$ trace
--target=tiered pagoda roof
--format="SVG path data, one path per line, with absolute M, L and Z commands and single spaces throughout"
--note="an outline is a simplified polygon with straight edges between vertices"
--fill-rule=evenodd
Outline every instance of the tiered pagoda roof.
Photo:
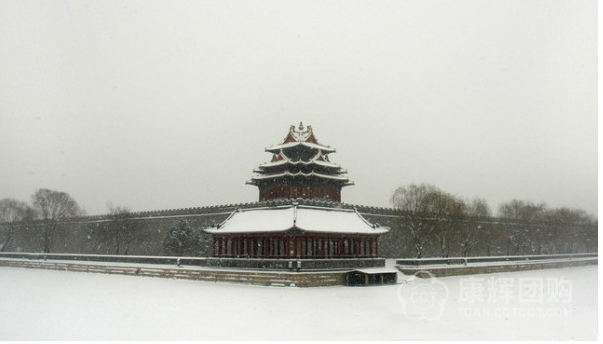
M 254 172 L 252 179 L 246 183 L 258 186 L 281 181 L 286 182 L 303 179 L 329 182 L 341 187 L 354 184 L 346 177 L 347 171 L 337 164 L 330 162 L 328 154 L 336 152 L 334 148 L 319 143 L 310 125 L 304 127 L 301 122 L 297 130 L 292 124 L 287 135 L 281 144 L 276 145 L 266 148 L 266 151 L 273 154 L 271 161 L 260 165 Z

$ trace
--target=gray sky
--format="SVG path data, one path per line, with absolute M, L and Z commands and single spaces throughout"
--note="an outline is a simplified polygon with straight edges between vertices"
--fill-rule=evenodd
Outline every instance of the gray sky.
M 108 201 L 140 211 L 256 201 L 257 188 L 245 184 L 258 164 L 271 158 L 264 148 L 283 140 L 290 124 L 311 124 L 320 142 L 338 148 L 330 160 L 343 165 L 356 185 L 343 189 L 343 202 L 387 207 L 392 190 L 404 184 L 427 182 L 462 197 L 484 197 L 495 212 L 500 203 L 515 198 L 597 212 L 597 1 L 516 0 L 434 1 L 50 1 L 0 0 L 0 198 L 9 197 L 28 201 L 36 189 L 42 187 L 69 192 L 90 214 L 106 213 Z

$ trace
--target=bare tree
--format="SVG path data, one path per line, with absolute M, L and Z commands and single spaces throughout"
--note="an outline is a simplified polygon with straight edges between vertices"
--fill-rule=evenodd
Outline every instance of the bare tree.
M 4 242 L 0 247 L 0 251 L 5 251 L 13 237 L 14 232 L 16 227 L 23 227 L 26 223 L 30 223 L 35 217 L 35 211 L 25 202 L 20 201 L 8 198 L 0 200 L 0 222 L 10 223 L 5 226 L 6 227 Z
M 597 243 L 597 232 L 588 229 L 591 228 L 596 228 L 597 220 L 593 217 L 584 211 L 579 209 L 573 209 L 562 207 L 563 208 L 552 209 L 548 210 L 544 216 L 549 223 L 548 233 L 550 231 L 552 239 L 548 240 L 553 242 L 557 252 L 570 253 L 576 251 L 576 246 L 579 242 L 590 243 Z M 587 250 L 592 249 L 589 244 Z
M 493 238 L 482 231 L 482 223 L 490 217 L 491 217 L 491 210 L 486 200 L 479 198 L 475 198 L 466 201 L 466 210 L 465 208 L 466 220 L 465 225 L 460 229 L 458 235 L 459 239 L 458 243 L 461 249 L 461 253 L 464 257 L 469 256 L 472 249 L 479 244 L 485 245 L 487 255 L 491 255 L 491 242 Z
M 446 226 L 438 227 L 443 223 L 450 220 L 461 206 L 462 201 L 457 200 L 456 198 L 431 185 L 423 184 L 418 185 L 412 184 L 406 187 L 400 187 L 395 190 L 390 200 L 391 204 L 396 208 L 403 210 L 405 214 L 405 218 L 401 219 L 401 226 L 407 229 L 411 235 L 417 258 L 421 258 L 427 243 L 435 239 L 439 242 L 438 246 L 441 250 L 446 251 L 448 247 L 448 240 L 451 228 Z M 398 236 L 397 241 L 402 239 Z
M 527 201 L 515 200 L 515 199 L 501 205 L 499 209 L 499 216 L 504 218 L 528 222 L 532 222 L 538 220 L 542 220 L 546 211 L 547 207 L 545 203 L 541 203 L 537 204 Z
M 499 209 L 499 216 L 508 219 L 516 221 L 510 226 L 511 230 L 508 239 L 508 243 L 507 254 L 536 253 L 541 251 L 541 237 L 544 227 L 543 222 L 547 208 L 545 203 L 536 204 L 528 201 L 513 200 L 502 204 Z
M 459 245 L 461 249 L 461 255 L 464 257 L 468 257 L 471 251 L 474 247 L 480 243 L 479 237 L 479 228 L 474 228 L 467 226 L 462 226 L 459 232 L 459 239 L 460 237 Z
M 109 221 L 106 229 L 101 234 L 102 239 L 110 245 L 114 251 L 114 255 L 128 255 L 132 243 L 139 235 L 140 229 L 142 228 L 139 222 L 128 208 L 123 206 L 114 206 L 109 203 Z
M 0 222 L 16 222 L 20 221 L 25 217 L 27 213 L 33 212 L 30 206 L 25 202 L 24 202 L 9 198 L 4 199 L 0 200 Z
M 466 205 L 464 201 L 448 193 L 440 192 L 434 201 L 435 201 L 438 209 L 438 216 L 440 219 L 437 227 L 433 234 L 438 241 L 439 255 L 443 257 L 447 257 L 450 256 L 451 243 L 453 237 L 458 236 L 458 232 L 463 226 L 466 210 Z
M 43 226 L 43 253 L 49 253 L 52 247 L 56 230 L 60 222 L 71 217 L 83 216 L 83 212 L 75 200 L 68 194 L 64 192 L 57 191 L 46 189 L 39 189 L 32 197 L 32 203 L 38 218 L 44 221 Z
M 551 209 L 547 211 L 545 215 L 548 220 L 555 223 L 570 224 L 591 225 L 597 220 L 583 210 L 579 209 L 572 209 L 563 207 L 561 208 Z
M 492 215 L 490 208 L 486 200 L 479 198 L 475 198 L 466 202 L 466 215 L 474 219 L 483 219 L 491 217 Z

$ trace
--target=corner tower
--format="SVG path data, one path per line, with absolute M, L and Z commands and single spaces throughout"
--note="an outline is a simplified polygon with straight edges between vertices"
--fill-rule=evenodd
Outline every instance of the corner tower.
M 275 145 L 265 149 L 273 155 L 271 161 L 260 165 L 254 172 L 252 179 L 246 183 L 259 187 L 259 200 L 264 201 L 276 199 L 293 199 L 298 198 L 328 200 L 341 203 L 341 188 L 353 184 L 346 175 L 347 171 L 342 169 L 340 165 L 330 162 L 328 154 L 335 153 L 335 148 L 318 143 L 310 125 L 304 127 L 301 121 L 299 127 L 291 126 L 287 135 L 281 144 Z

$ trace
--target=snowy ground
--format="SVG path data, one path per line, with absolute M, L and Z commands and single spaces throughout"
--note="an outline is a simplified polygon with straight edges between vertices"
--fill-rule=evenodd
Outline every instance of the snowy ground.
M 0 267 L 0 340 L 218 340 L 222 339 L 357 340 L 385 340 L 434 339 L 439 340 L 484 339 L 499 340 L 506 339 L 597 340 L 597 266 L 441 278 L 430 280 L 415 280 L 394 286 L 364 287 L 287 288 L 250 286 L 182 280 Z

